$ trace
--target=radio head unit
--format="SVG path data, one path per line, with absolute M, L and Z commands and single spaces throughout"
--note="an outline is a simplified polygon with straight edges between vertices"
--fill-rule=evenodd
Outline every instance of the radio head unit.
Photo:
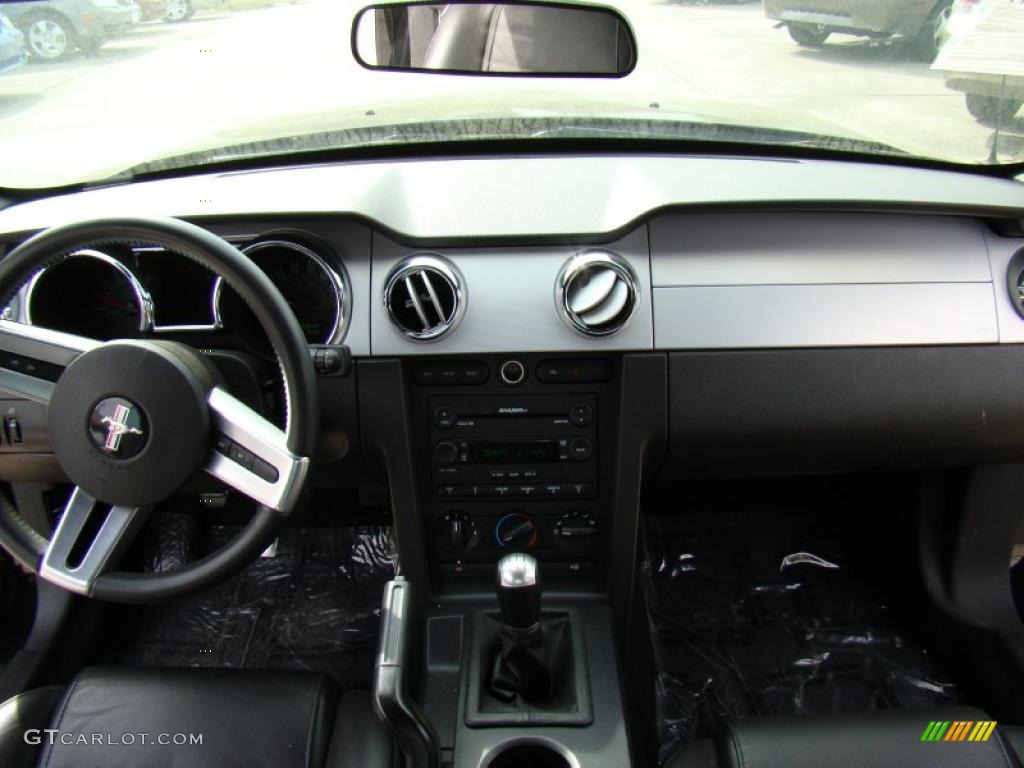
M 596 492 L 597 432 L 596 399 L 593 394 L 561 395 L 435 397 L 430 399 L 433 491 L 435 498 L 481 498 L 567 496 L 590 497 Z

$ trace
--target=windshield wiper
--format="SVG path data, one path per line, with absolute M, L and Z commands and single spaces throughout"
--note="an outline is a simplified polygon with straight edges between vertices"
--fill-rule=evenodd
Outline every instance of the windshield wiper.
M 248 142 L 167 157 L 128 168 L 119 178 L 133 178 L 173 170 L 194 169 L 237 161 L 321 151 L 341 151 L 372 147 L 433 143 L 498 140 L 593 139 L 711 143 L 797 147 L 840 153 L 913 157 L 910 153 L 880 142 L 804 132 L 729 124 L 667 119 L 512 117 L 489 119 L 466 119 L 392 124 L 361 128 L 341 129 Z

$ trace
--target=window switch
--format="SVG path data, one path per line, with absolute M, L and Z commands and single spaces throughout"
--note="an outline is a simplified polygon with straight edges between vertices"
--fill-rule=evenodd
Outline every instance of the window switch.
M 4 423 L 4 429 L 8 442 L 13 445 L 22 444 L 23 440 L 22 430 L 17 416 L 6 416 Z

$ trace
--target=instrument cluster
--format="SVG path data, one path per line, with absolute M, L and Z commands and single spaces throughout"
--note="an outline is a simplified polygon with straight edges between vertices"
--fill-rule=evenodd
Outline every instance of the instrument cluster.
M 269 352 L 269 343 L 257 319 L 243 299 L 220 277 L 185 256 L 160 248 L 132 243 L 104 244 L 80 249 L 34 275 L 6 310 L 7 316 L 18 321 L 101 340 L 179 333 L 232 332 L 244 346 L 258 353 Z M 337 344 L 344 338 L 350 314 L 351 291 L 343 265 L 326 244 L 304 233 L 281 231 L 234 243 L 268 276 L 289 304 L 310 344 Z

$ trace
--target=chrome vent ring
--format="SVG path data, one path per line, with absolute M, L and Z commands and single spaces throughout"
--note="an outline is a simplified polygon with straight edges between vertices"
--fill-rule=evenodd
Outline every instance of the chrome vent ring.
M 442 338 L 457 326 L 465 312 L 466 296 L 463 280 L 457 269 L 447 260 L 436 254 L 416 254 L 400 262 L 391 272 L 386 282 L 383 296 L 384 306 L 390 320 L 405 337 L 414 341 L 432 341 Z
M 575 255 L 562 268 L 556 281 L 555 300 L 559 314 L 569 327 L 585 336 L 600 337 L 614 334 L 627 324 L 636 311 L 639 301 L 639 293 L 635 274 L 627 261 L 616 253 L 600 250 L 588 250 Z

